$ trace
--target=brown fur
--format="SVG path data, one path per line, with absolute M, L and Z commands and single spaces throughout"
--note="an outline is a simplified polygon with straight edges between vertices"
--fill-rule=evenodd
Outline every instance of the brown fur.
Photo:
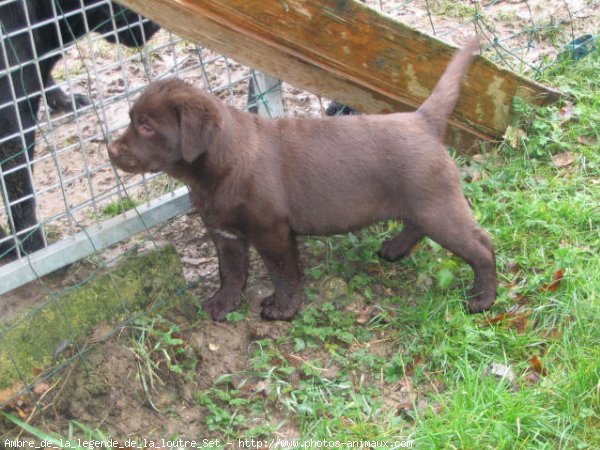
M 403 231 L 383 244 L 379 255 L 389 261 L 405 257 L 421 238 L 428 236 L 465 260 L 475 271 L 475 284 L 468 305 L 470 311 L 479 312 L 489 308 L 496 297 L 496 270 L 491 239 L 476 223 L 461 189 L 458 171 L 442 142 L 447 120 L 458 98 L 461 78 L 469 65 L 477 43 L 474 39 L 453 59 L 432 95 L 416 112 L 381 115 L 348 116 L 319 119 L 267 119 L 239 111 L 178 79 L 159 81 L 149 86 L 132 108 L 130 128 L 109 148 L 112 161 L 127 172 L 165 171 L 189 184 L 193 201 L 216 244 L 222 288 L 203 306 L 214 320 L 223 320 L 226 314 L 239 306 L 247 277 L 249 244 L 254 246 L 262 257 L 275 285 L 274 295 L 263 303 L 262 317 L 269 319 L 291 319 L 302 304 L 301 272 L 296 241 L 296 235 L 325 235 L 348 232 L 385 219 L 401 219 L 404 225 Z

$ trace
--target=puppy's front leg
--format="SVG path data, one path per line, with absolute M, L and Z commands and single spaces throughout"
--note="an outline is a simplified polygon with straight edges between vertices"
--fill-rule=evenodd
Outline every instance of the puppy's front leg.
M 299 263 L 298 251 L 295 237 L 287 225 L 281 224 L 259 232 L 252 242 L 263 259 L 275 287 L 273 295 L 263 301 L 262 318 L 270 320 L 291 320 L 301 306 L 303 298 L 302 287 L 302 273 Z
M 204 303 L 203 308 L 210 316 L 214 321 L 223 321 L 228 313 L 237 309 L 241 302 L 241 295 L 246 283 L 248 272 L 249 259 L 248 244 L 244 239 L 235 236 L 218 230 L 213 230 L 209 233 L 216 247 L 218 257 L 221 286 L 218 292 L 212 297 Z

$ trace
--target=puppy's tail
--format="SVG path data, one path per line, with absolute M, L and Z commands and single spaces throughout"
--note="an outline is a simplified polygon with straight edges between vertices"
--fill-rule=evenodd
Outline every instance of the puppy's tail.
M 446 132 L 448 118 L 454 109 L 458 99 L 462 78 L 470 65 L 474 57 L 474 52 L 479 49 L 479 37 L 473 37 L 467 43 L 453 58 L 432 93 L 417 110 L 424 115 L 432 126 L 433 130 L 438 133 L 439 138 L 442 139 Z

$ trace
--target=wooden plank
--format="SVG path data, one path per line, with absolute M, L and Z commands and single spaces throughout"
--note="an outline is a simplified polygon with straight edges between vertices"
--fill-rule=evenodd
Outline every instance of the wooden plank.
M 242 63 L 269 73 L 297 86 L 318 94 L 341 101 L 363 112 L 372 113 L 413 110 L 429 95 L 456 49 L 435 38 L 413 29 L 358 2 L 349 0 L 117 0 L 123 4 L 155 21 L 168 30 L 233 58 Z M 494 139 L 501 136 L 509 123 L 513 96 L 517 94 L 536 104 L 546 104 L 559 99 L 560 93 L 498 67 L 479 56 L 469 72 L 458 104 L 450 122 L 449 142 L 460 149 L 465 149 L 476 139 Z

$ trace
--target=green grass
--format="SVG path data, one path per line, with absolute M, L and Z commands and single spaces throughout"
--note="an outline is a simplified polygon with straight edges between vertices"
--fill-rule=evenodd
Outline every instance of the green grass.
M 434 1 L 431 6 L 434 14 L 440 16 L 444 16 L 454 18 L 463 18 L 470 17 L 474 16 L 477 12 L 477 8 L 468 5 L 464 5 L 460 3 L 456 2 L 448 1 Z
M 107 205 L 102 208 L 101 212 L 104 217 L 109 218 L 115 217 L 129 210 L 134 208 L 140 204 L 137 200 L 128 197 L 115 202 L 108 203 Z

